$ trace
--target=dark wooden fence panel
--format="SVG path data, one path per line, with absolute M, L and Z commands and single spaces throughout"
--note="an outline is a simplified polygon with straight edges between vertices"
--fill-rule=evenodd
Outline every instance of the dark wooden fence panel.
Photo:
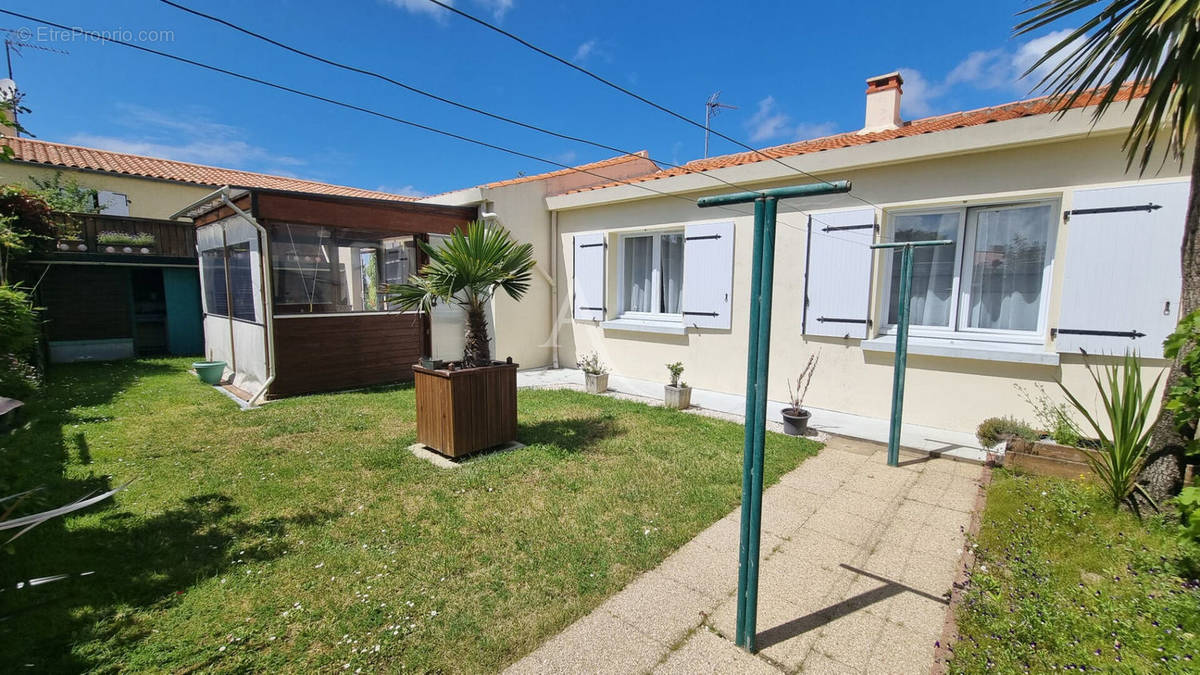
M 379 385 L 412 380 L 412 367 L 422 357 L 423 323 L 420 315 L 415 313 L 397 314 L 370 314 L 330 316 L 312 315 L 303 317 L 274 319 L 277 377 L 270 390 L 270 396 L 278 397 Z
M 67 266 L 51 265 L 38 287 L 39 303 L 46 309 L 43 313 L 46 334 L 49 340 L 56 341 L 131 338 L 133 334 L 129 273 L 129 268 L 101 266 Z

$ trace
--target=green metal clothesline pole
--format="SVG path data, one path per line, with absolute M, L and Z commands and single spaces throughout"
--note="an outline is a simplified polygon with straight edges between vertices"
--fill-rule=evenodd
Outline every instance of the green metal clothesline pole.
M 849 192 L 851 184 L 845 180 L 707 197 L 697 200 L 700 208 L 753 202 L 755 206 L 749 322 L 741 517 L 739 552 L 738 600 L 735 643 L 750 652 L 756 651 L 756 623 L 761 531 L 761 517 L 767 394 L 777 206 L 780 199 L 815 196 Z
M 881 243 L 872 245 L 871 249 L 902 249 L 901 265 L 893 380 L 893 390 L 887 460 L 889 466 L 896 467 L 899 463 L 899 449 L 902 420 L 908 338 L 910 318 L 911 283 L 914 255 L 914 249 L 918 247 L 937 246 L 952 244 L 950 240 L 930 240 L 922 241 Z

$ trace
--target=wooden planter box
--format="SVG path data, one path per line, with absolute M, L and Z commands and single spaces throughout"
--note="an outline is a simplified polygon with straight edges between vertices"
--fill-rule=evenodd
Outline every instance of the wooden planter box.
M 1094 473 L 1084 457 L 1086 453 L 1097 454 L 1093 450 L 1061 445 L 1048 441 L 1029 442 L 1023 439 L 1011 439 L 1007 445 L 1004 462 L 1005 466 L 1035 474 L 1067 478 L 1077 478 L 1083 475 L 1091 477 Z
M 449 457 L 459 457 L 492 447 L 515 441 L 517 432 L 516 383 L 517 364 L 496 362 L 493 366 L 457 370 L 429 369 L 413 365 L 416 393 L 418 442 Z

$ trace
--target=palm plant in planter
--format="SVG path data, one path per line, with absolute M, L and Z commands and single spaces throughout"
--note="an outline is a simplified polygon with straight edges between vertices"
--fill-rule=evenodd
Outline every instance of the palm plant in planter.
M 819 354 L 812 354 L 809 358 L 804 368 L 796 380 L 794 389 L 790 379 L 787 383 L 789 398 L 789 407 L 782 411 L 784 433 L 793 436 L 802 436 L 806 434 L 811 412 L 802 407 L 803 400 L 806 394 L 819 359 Z
M 679 381 L 684 369 L 682 362 L 665 364 L 670 374 L 670 384 L 666 385 L 664 398 L 666 406 L 682 410 L 690 407 L 691 388 L 684 382 Z
M 600 359 L 597 353 L 593 351 L 580 359 L 579 367 L 585 374 L 586 389 L 587 393 L 597 394 L 604 393 L 608 388 L 608 368 Z
M 505 229 L 479 221 L 468 224 L 465 231 L 457 229 L 437 248 L 423 242 L 417 242 L 430 261 L 405 284 L 390 286 L 383 291 L 390 302 L 404 309 L 418 308 L 427 313 L 438 303 L 457 305 L 466 312 L 465 343 L 463 361 L 435 369 L 414 365 L 418 420 L 418 441 L 440 452 L 455 457 L 516 440 L 516 364 L 492 361 L 485 308 L 499 289 L 518 301 L 528 291 L 534 261 L 531 244 L 518 244 Z

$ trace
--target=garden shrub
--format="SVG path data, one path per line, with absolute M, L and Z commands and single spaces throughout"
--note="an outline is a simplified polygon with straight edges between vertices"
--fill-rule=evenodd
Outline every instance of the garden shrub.
M 37 379 L 37 373 L 30 360 L 36 347 L 38 336 L 37 314 L 27 293 L 19 288 L 8 286 L 0 286 L 0 396 L 20 397 L 28 392 Z
M 985 420 L 978 425 L 976 436 L 983 447 L 989 448 L 1003 441 L 1013 438 L 1020 438 L 1031 441 L 1037 440 L 1038 436 L 1035 430 L 1027 424 L 1013 417 L 992 417 Z
M 1019 385 L 1015 385 L 1021 396 L 1032 409 L 1036 423 L 1042 431 L 1058 444 L 1079 447 L 1083 440 L 1083 432 L 1072 416 L 1071 407 L 1066 403 L 1054 401 L 1047 393 L 1041 384 L 1037 383 L 1033 386 L 1034 391 L 1030 391 Z
M 1184 538 L 1200 544 L 1200 487 L 1192 486 L 1183 489 L 1176 501 L 1179 508 L 1182 521 Z

